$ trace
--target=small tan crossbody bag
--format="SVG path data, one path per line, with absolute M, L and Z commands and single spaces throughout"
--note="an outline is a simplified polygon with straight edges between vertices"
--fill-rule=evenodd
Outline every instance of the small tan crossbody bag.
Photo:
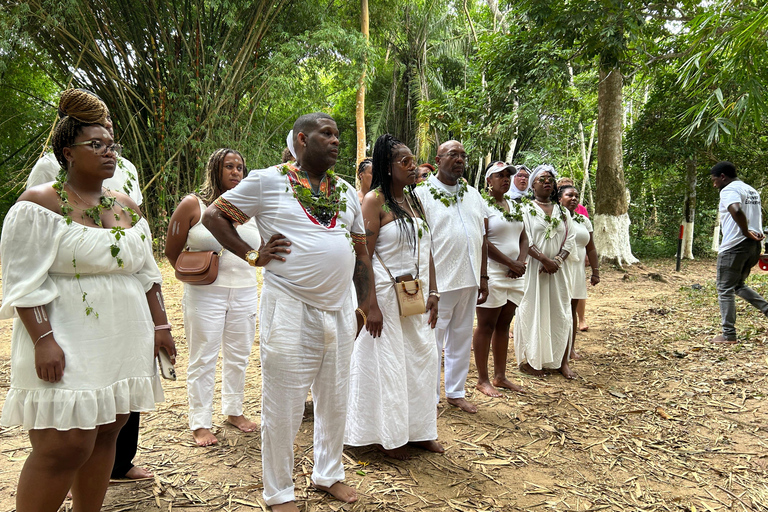
M 388 274 L 393 283 L 398 301 L 400 317 L 404 317 L 426 313 L 425 301 L 419 278 L 420 243 L 417 239 L 418 248 L 417 265 L 417 273 L 415 277 L 408 273 L 394 278 L 389 270 L 377 253 L 376 256 L 379 261 Z

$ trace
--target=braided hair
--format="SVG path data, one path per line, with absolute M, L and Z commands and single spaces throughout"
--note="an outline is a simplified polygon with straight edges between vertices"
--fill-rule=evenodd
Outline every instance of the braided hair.
M 214 151 L 210 156 L 206 165 L 206 175 L 204 183 L 198 195 L 205 205 L 209 205 L 224 192 L 224 188 L 222 184 L 222 171 L 225 158 L 230 154 L 235 154 L 241 158 L 245 170 L 245 160 L 241 153 L 235 150 L 227 148 L 221 148 Z
M 72 144 L 84 127 L 96 125 L 105 126 L 108 114 L 108 110 L 105 104 L 94 94 L 82 89 L 68 89 L 61 93 L 58 109 L 60 118 L 54 130 L 52 141 L 54 155 L 63 170 L 67 168 L 67 161 L 63 154 L 63 148 Z
M 372 159 L 370 158 L 365 158 L 359 163 L 357 171 L 357 176 L 359 177 L 364 173 L 365 169 L 368 165 L 372 165 Z
M 372 161 L 372 175 L 371 190 L 379 189 L 384 196 L 386 205 L 396 220 L 401 219 L 405 220 L 399 227 L 401 236 L 407 237 L 408 243 L 415 252 L 418 241 L 418 236 L 415 224 L 410 214 L 403 209 L 395 200 L 392 190 L 392 178 L 391 174 L 394 162 L 392 158 L 395 148 L 406 145 L 389 134 L 384 134 L 378 138 L 374 146 Z M 413 192 L 415 185 L 407 185 L 412 206 L 426 224 L 426 220 L 421 203 Z
M 559 203 L 562 198 L 565 191 L 569 189 L 574 189 L 578 194 L 578 189 L 572 184 L 565 184 L 557 188 L 557 194 L 556 199 L 558 203 Z

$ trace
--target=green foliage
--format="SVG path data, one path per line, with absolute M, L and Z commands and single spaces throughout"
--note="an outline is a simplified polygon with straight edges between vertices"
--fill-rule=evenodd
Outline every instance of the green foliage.
M 694 103 L 685 112 L 686 127 L 680 132 L 684 135 L 703 134 L 708 144 L 714 144 L 722 138 L 732 137 L 738 130 L 764 125 L 768 109 L 768 53 L 765 46 L 765 38 L 768 31 L 768 4 L 747 0 L 739 1 L 722 0 L 709 3 L 707 9 L 692 19 L 687 25 L 689 52 L 679 65 L 680 83 L 683 93 Z

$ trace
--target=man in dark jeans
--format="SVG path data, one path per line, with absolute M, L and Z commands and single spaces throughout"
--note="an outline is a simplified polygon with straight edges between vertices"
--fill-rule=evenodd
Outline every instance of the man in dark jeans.
M 715 343 L 733 344 L 737 342 L 735 325 L 736 315 L 735 294 L 741 297 L 768 316 L 768 302 L 757 292 L 745 285 L 745 281 L 749 275 L 752 267 L 757 263 L 760 256 L 761 242 L 764 238 L 762 227 L 762 216 L 760 196 L 754 188 L 736 178 L 736 167 L 731 162 L 720 162 L 711 168 L 710 175 L 713 185 L 720 190 L 720 200 L 719 207 L 723 237 L 718 254 L 716 283 L 722 322 L 722 333 L 711 340 Z

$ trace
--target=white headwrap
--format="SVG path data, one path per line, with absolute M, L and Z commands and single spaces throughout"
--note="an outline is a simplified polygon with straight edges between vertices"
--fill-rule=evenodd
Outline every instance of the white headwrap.
M 556 181 L 558 177 L 554 167 L 550 164 L 541 164 L 534 169 L 531 173 L 529 179 L 529 187 L 541 173 L 547 172 L 551 173 L 551 174 Z
M 519 190 L 514 182 L 514 178 L 511 186 L 509 192 L 505 195 L 510 199 L 515 200 L 526 195 L 530 189 L 530 170 L 526 167 L 522 165 L 517 167 L 518 173 L 521 168 L 525 167 L 525 171 L 529 174 L 529 180 L 524 190 Z
M 290 130 L 287 136 L 286 140 L 286 144 L 290 152 L 294 158 L 295 160 L 297 157 L 294 147 L 293 140 L 293 130 Z

